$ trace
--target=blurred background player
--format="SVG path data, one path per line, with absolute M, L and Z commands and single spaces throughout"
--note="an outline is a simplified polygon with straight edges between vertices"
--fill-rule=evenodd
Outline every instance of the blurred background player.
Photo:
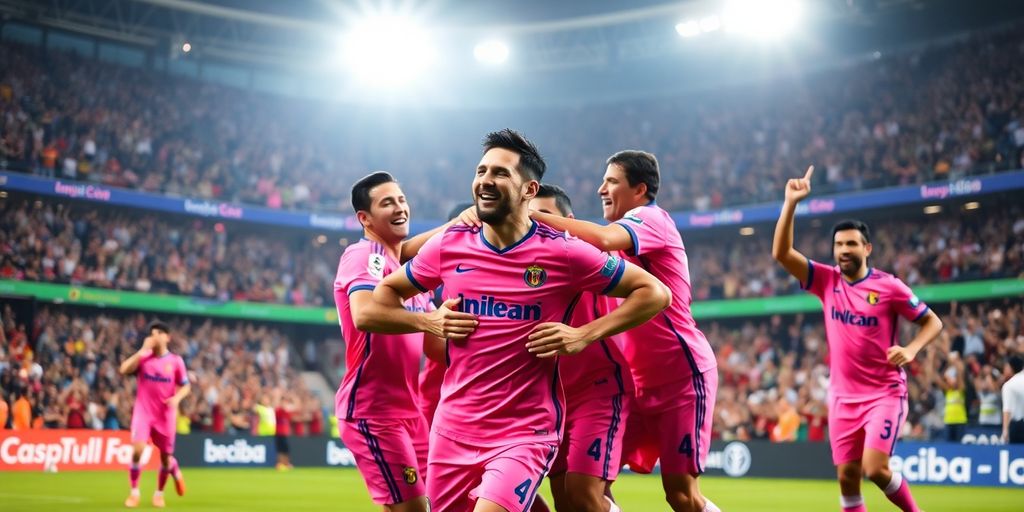
M 801 287 L 820 298 L 824 309 L 826 336 L 830 350 L 829 421 L 829 439 L 841 489 L 841 507 L 844 512 L 864 512 L 866 508 L 860 490 L 861 479 L 865 475 L 881 489 L 889 500 L 905 512 L 919 511 L 903 475 L 889 470 L 889 462 L 908 411 L 906 376 L 902 367 L 914 360 L 919 351 L 938 336 L 942 329 L 942 322 L 898 277 L 869 267 L 867 260 L 872 250 L 868 226 L 860 221 L 842 221 L 834 227 L 832 235 L 835 266 L 828 266 L 812 260 L 793 248 L 793 220 L 798 202 L 810 195 L 813 165 L 802 178 L 790 179 L 786 185 L 784 202 L 774 235 L 773 256 L 788 272 L 799 280 Z M 912 342 L 903 348 L 895 337 L 898 315 L 921 326 Z
M 1019 355 L 1013 355 L 1007 364 L 1011 376 L 1003 385 L 1001 391 L 1003 403 L 1003 422 L 1002 439 L 1004 443 L 1013 444 L 1024 444 L 1024 359 Z
M 606 494 L 621 468 L 622 442 L 633 390 L 632 382 L 618 347 L 609 340 L 602 339 L 577 354 L 561 358 L 559 362 L 559 370 L 566 401 L 565 433 L 549 477 L 556 508 L 559 512 L 615 511 L 620 509 Z M 531 210 L 574 219 L 571 201 L 564 189 L 555 185 L 542 184 L 536 196 L 530 203 Z M 607 307 L 606 299 L 596 294 L 584 292 L 576 306 L 569 324 L 575 326 L 585 325 L 601 315 Z
M 339 419 L 341 439 L 352 452 L 373 501 L 388 510 L 399 512 L 428 511 L 429 507 L 423 478 L 427 461 L 428 427 L 417 404 L 418 392 L 417 378 L 422 352 L 437 353 L 427 345 L 443 348 L 444 341 L 424 334 L 370 334 L 362 328 L 374 288 L 381 280 L 399 267 L 403 242 L 409 231 L 410 210 L 398 182 L 387 172 L 375 172 L 357 181 L 352 188 L 352 206 L 364 230 L 363 238 L 346 249 L 340 260 L 334 288 L 336 304 L 346 346 L 347 371 L 336 394 L 336 414 Z M 428 292 L 409 297 L 401 306 L 412 311 L 426 312 L 435 310 Z
M 125 501 L 125 507 L 133 508 L 139 506 L 140 496 L 138 484 L 141 472 L 140 461 L 147 442 L 151 440 L 160 453 L 161 467 L 159 471 L 157 488 L 151 501 L 155 507 L 165 507 L 163 492 L 168 476 L 174 478 L 177 495 L 183 496 L 185 492 L 185 482 L 177 461 L 173 456 L 176 432 L 175 421 L 180 402 L 191 390 L 184 362 L 180 355 L 169 352 L 170 332 L 168 325 L 155 320 L 149 327 L 141 349 L 121 363 L 119 370 L 122 375 L 137 375 L 137 394 L 131 421 L 131 439 L 133 446 L 132 464 L 129 471 L 131 488 L 129 497 Z
M 533 218 L 571 233 L 605 251 L 617 251 L 627 260 L 649 271 L 671 290 L 673 303 L 654 320 L 623 334 L 622 350 L 630 370 L 635 388 L 634 422 L 638 428 L 631 430 L 627 444 L 640 453 L 658 452 L 666 500 L 675 512 L 716 511 L 717 507 L 699 492 L 698 477 L 703 473 L 710 448 L 713 413 L 718 385 L 717 364 L 712 348 L 694 320 L 690 307 L 692 294 L 687 255 L 678 229 L 670 214 L 655 203 L 660 184 L 660 171 L 656 157 L 648 152 L 628 150 L 616 153 L 607 160 L 607 167 L 598 193 L 601 198 L 604 218 L 612 224 L 602 225 L 535 212 Z
M 516 132 L 505 130 L 488 135 L 472 187 L 477 213 L 484 227 L 455 226 L 430 239 L 402 273 L 392 273 L 375 289 L 372 331 L 425 331 L 448 339 L 449 364 L 432 428 L 428 488 L 433 506 L 447 512 L 528 511 L 555 455 L 562 428 L 564 401 L 558 380 L 557 355 L 579 352 L 591 343 L 648 320 L 671 301 L 668 292 L 648 273 L 529 219 L 528 203 L 536 194 L 546 166 L 535 146 Z M 610 314 L 578 328 L 566 326 L 580 291 L 604 292 L 627 298 L 621 306 Z M 401 306 L 403 299 L 443 284 L 449 297 L 436 314 L 412 313 Z M 451 311 L 457 304 L 463 312 Z

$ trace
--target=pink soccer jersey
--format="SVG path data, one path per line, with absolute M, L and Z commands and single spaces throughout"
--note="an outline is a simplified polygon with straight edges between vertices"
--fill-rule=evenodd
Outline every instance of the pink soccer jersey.
M 417 405 L 419 363 L 423 348 L 423 334 L 386 335 L 362 332 L 356 329 L 352 318 L 349 298 L 351 294 L 361 290 L 370 291 L 387 275 L 400 267 L 398 261 L 388 255 L 382 245 L 365 238 L 345 249 L 340 261 L 334 286 L 335 300 L 346 348 L 346 373 L 336 394 L 336 416 L 345 420 L 379 418 L 411 418 L 421 415 Z M 435 308 L 426 292 L 409 299 L 404 304 L 406 309 L 412 311 L 431 311 Z
M 558 376 L 558 358 L 541 359 L 527 351 L 528 334 L 539 324 L 545 322 L 569 322 L 582 292 L 607 293 L 615 287 L 624 272 L 626 262 L 535 221 L 527 235 L 517 243 L 500 250 L 491 245 L 478 228 L 458 225 L 430 239 L 405 269 L 409 278 L 421 291 L 432 289 L 443 283 L 447 297 L 461 297 L 460 310 L 477 315 L 480 322 L 475 332 L 463 341 L 448 343 L 448 367 L 442 387 L 442 397 L 433 421 L 433 430 L 443 436 L 481 446 L 534 442 L 557 443 L 563 424 L 564 400 Z
M 563 357 L 559 363 L 560 377 L 567 399 L 575 397 L 605 396 L 620 393 L 632 393 L 632 380 L 628 373 L 628 368 L 617 344 L 608 339 L 595 342 L 578 354 Z M 609 312 L 615 304 L 614 299 L 591 293 L 584 293 L 575 308 L 569 325 L 576 326 L 584 325 Z
M 142 357 L 137 368 L 137 394 L 133 412 L 133 422 L 153 425 L 164 433 L 169 434 L 174 432 L 174 425 L 177 411 L 167 405 L 166 401 L 175 394 L 177 386 L 183 386 L 188 383 L 187 373 L 183 359 L 179 355 L 167 352 L 160 356 L 156 356 L 152 352 Z
M 628 231 L 633 243 L 633 250 L 623 254 L 627 260 L 644 268 L 669 288 L 672 294 L 672 305 L 648 322 L 621 335 L 623 353 L 630 366 L 636 388 L 649 388 L 691 379 L 695 375 L 717 367 L 715 356 L 703 333 L 698 329 L 690 308 L 692 297 L 687 255 L 679 232 L 669 213 L 653 203 L 633 209 L 615 223 Z
M 886 396 L 902 396 L 906 394 L 906 378 L 902 369 L 887 363 L 887 349 L 897 344 L 898 315 L 913 322 L 919 319 L 928 312 L 928 306 L 919 300 L 905 284 L 893 275 L 874 269 L 869 269 L 867 277 L 852 283 L 844 279 L 838 266 L 828 266 L 808 259 L 808 278 L 804 288 L 820 298 L 823 305 L 827 338 L 830 351 L 830 392 L 833 397 L 869 400 Z

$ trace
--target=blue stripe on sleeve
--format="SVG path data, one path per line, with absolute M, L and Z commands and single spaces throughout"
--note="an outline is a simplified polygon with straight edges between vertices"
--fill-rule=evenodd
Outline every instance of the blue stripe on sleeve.
M 406 275 L 409 280 L 419 291 L 423 293 L 427 293 L 428 289 L 423 286 L 417 281 L 412 272 L 411 267 L 414 260 L 409 260 L 405 266 Z

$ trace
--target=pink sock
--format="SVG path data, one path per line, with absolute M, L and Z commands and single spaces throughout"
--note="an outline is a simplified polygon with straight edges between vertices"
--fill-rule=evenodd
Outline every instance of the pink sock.
M 163 491 L 165 487 L 168 477 L 170 473 L 170 468 L 162 466 L 159 471 L 158 478 L 158 490 Z
M 863 498 L 860 494 L 855 496 L 841 496 L 840 499 L 841 507 L 843 512 L 867 512 L 867 509 L 864 503 Z
M 900 473 L 894 472 L 891 480 L 885 490 L 886 497 L 903 512 L 920 512 L 913 497 L 909 488 L 909 485 Z
M 141 474 L 141 470 L 138 464 L 132 464 L 129 471 L 130 475 L 131 490 L 137 490 L 138 488 L 139 479 Z
M 173 478 L 177 479 L 180 473 L 179 465 L 175 457 L 170 457 L 170 461 L 169 470 L 170 474 Z

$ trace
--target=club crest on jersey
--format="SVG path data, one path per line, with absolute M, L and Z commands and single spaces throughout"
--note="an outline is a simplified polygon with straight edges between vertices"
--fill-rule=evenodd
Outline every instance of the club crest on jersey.
M 543 285 L 546 281 L 547 275 L 545 270 L 539 266 L 535 265 L 532 265 L 526 269 L 523 276 L 525 284 L 532 288 L 537 288 Z
M 367 270 L 370 275 L 377 278 L 383 278 L 383 274 L 385 263 L 385 259 L 384 255 L 376 253 L 371 253 L 368 258 Z
M 405 482 L 410 485 L 414 485 L 418 480 L 418 475 L 416 469 L 407 465 L 403 470 L 403 474 Z
M 871 305 L 876 305 L 879 301 L 879 293 L 874 291 L 869 291 L 866 298 L 867 302 Z

